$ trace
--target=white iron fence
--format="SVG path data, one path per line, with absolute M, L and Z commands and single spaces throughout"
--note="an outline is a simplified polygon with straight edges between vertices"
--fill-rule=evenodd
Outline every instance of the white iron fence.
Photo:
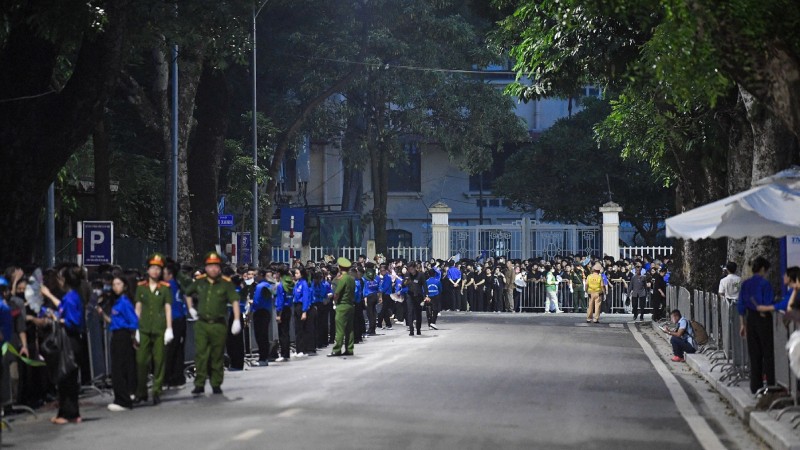
M 543 258 L 552 259 L 556 256 L 599 254 L 601 250 L 601 237 L 600 226 L 560 225 L 538 224 L 526 219 L 511 224 L 467 226 L 450 226 L 450 249 L 453 254 L 460 253 L 462 257 L 477 259 L 483 257 L 507 257 L 513 259 Z
M 359 255 L 365 254 L 365 249 L 362 247 L 312 247 L 309 249 L 310 255 L 309 259 L 316 262 L 322 260 L 327 255 L 333 256 L 334 258 L 343 257 L 347 258 L 352 261 L 358 258 Z
M 388 247 L 386 257 L 390 259 L 404 259 L 408 261 L 428 261 L 430 257 L 430 249 L 426 247 Z
M 622 259 L 648 256 L 653 257 L 661 257 L 672 254 L 673 250 L 673 246 L 643 246 L 639 247 L 621 247 L 620 251 Z

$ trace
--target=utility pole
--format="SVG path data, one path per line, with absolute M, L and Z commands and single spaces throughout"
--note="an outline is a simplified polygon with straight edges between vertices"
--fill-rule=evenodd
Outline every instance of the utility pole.
M 252 27 L 252 99 L 253 103 L 252 114 L 252 125 L 253 163 L 256 174 L 258 170 L 257 122 L 257 79 L 256 24 L 256 18 L 268 1 L 266 0 L 256 9 L 256 3 L 253 4 Z M 260 247 L 259 224 L 258 191 L 258 181 L 254 178 L 252 189 L 252 261 L 253 265 L 258 266 L 259 262 Z
M 55 267 L 55 233 L 54 206 L 55 200 L 54 183 L 51 183 L 47 192 L 46 210 L 45 231 L 46 238 L 45 243 L 45 255 L 44 268 Z
M 172 101 L 171 120 L 172 156 L 172 169 L 171 224 L 170 251 L 173 260 L 178 260 L 178 154 L 178 65 L 177 61 L 178 57 L 178 46 L 173 44 L 171 55 L 172 81 L 171 86 Z
M 483 225 L 483 172 L 480 172 L 479 177 L 479 198 L 478 202 L 479 210 L 479 225 Z

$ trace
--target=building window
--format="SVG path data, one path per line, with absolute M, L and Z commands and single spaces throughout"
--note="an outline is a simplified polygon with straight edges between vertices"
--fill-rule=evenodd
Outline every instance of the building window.
M 508 145 L 504 147 L 503 152 L 493 151 L 492 155 L 493 161 L 490 168 L 482 173 L 471 175 L 469 177 L 469 190 L 472 192 L 491 192 L 495 179 L 499 178 L 504 172 L 506 160 L 514 153 L 518 150 L 517 146 Z
M 412 247 L 412 234 L 408 231 L 400 229 L 388 229 L 387 232 L 387 247 L 391 248 L 404 247 Z
M 282 190 L 292 192 L 297 190 L 297 158 L 293 156 L 285 159 L 281 166 L 281 170 L 279 176 L 279 180 Z
M 477 199 L 475 204 L 479 207 L 485 207 L 483 208 L 492 207 L 508 207 L 508 202 L 503 199 L 492 198 L 490 199 Z
M 390 171 L 388 185 L 388 191 L 397 193 L 408 192 L 421 192 L 421 156 L 418 142 L 414 141 L 410 141 L 402 145 L 406 156 L 406 160 L 397 162 L 395 166 Z

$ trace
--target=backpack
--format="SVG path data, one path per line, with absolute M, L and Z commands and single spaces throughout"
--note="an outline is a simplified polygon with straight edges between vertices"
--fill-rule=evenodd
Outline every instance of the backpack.
M 705 345 L 708 341 L 709 338 L 706 330 L 703 325 L 698 322 L 694 320 L 690 320 L 690 325 L 693 331 L 691 336 L 695 341 L 696 345 Z

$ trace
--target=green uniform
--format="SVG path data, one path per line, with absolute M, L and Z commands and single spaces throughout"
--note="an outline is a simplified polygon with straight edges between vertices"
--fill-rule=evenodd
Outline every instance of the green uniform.
M 152 360 L 154 378 L 152 387 L 154 396 L 160 395 L 165 374 L 165 353 L 164 334 L 167 327 L 165 305 L 172 305 L 172 294 L 168 283 L 160 282 L 155 290 L 150 290 L 149 281 L 138 284 L 135 295 L 136 303 L 141 305 L 141 314 L 139 321 L 140 343 L 136 353 L 137 371 L 137 385 L 136 394 L 141 400 L 147 397 L 147 377 Z
M 196 349 L 195 364 L 196 368 L 195 387 L 204 387 L 209 371 L 211 386 L 215 388 L 220 387 L 223 381 L 224 359 L 224 352 L 226 340 L 226 318 L 228 305 L 239 301 L 239 296 L 232 282 L 226 276 L 213 279 L 201 275 L 186 290 L 185 295 L 193 298 L 199 318 L 195 324 L 195 345 Z
M 339 279 L 335 289 L 336 298 L 338 299 L 336 304 L 335 319 L 336 328 L 335 341 L 332 351 L 333 354 L 340 354 L 344 343 L 346 353 L 352 354 L 354 350 L 354 331 L 353 327 L 354 311 L 355 281 L 349 274 L 345 273 Z
M 572 282 L 573 290 L 573 310 L 577 312 L 579 311 L 581 312 L 586 310 L 587 306 L 586 297 L 584 287 L 584 278 L 582 274 L 577 272 L 572 272 L 571 278 Z

